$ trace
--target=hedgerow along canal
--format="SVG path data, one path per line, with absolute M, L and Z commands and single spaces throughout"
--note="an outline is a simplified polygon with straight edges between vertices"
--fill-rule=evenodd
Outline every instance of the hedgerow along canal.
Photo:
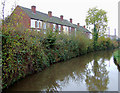
M 72 59 L 65 62 L 62 62 L 55 64 L 52 65 L 41 72 L 37 73 L 33 75 L 28 76 L 24 79 L 20 80 L 16 83 L 7 89 L 7 91 L 118 91 L 118 71 L 117 67 L 114 63 L 113 54 L 114 51 L 101 51 L 97 52 L 89 53 L 88 54 L 75 58 Z

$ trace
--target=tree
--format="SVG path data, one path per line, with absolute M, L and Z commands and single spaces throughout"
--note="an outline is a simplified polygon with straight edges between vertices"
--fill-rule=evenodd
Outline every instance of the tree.
M 4 26 L 4 21 L 5 18 L 4 15 L 5 17 L 4 13 L 5 5 L 5 0 L 3 0 L 2 3 L 2 23 L 3 27 L 2 25 L 2 31 L 4 28 L 3 29 Z
M 93 39 L 94 41 L 94 49 L 96 49 L 97 44 L 98 34 L 104 35 L 104 34 L 106 30 L 108 21 L 107 17 L 106 13 L 107 15 L 107 12 L 101 9 L 97 9 L 95 6 L 94 8 L 90 8 L 88 12 L 88 16 L 87 14 L 85 21 L 86 21 L 86 24 L 87 26 L 94 25 Z

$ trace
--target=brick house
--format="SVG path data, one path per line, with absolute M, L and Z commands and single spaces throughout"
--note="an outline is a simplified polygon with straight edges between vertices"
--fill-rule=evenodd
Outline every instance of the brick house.
M 36 11 L 36 6 L 31 6 L 31 9 L 26 8 L 21 6 L 17 6 L 14 11 L 11 15 L 12 16 L 14 14 L 19 15 L 23 18 L 21 19 L 20 20 L 20 21 L 23 25 L 25 28 L 30 29 L 35 29 L 39 31 L 41 30 L 45 31 L 47 28 L 51 28 L 53 31 L 58 30 L 60 32 L 64 32 L 68 34 L 72 32 L 72 31 L 76 31 L 75 32 L 79 30 L 80 31 L 86 32 L 84 33 L 88 35 L 91 33 L 91 32 L 86 29 L 85 27 L 81 26 L 80 27 L 78 22 L 78 25 L 73 24 L 72 22 L 72 18 L 70 18 L 70 21 L 67 20 L 63 18 L 63 15 L 59 15 L 61 16 L 59 17 L 52 16 L 52 11 L 48 11 L 48 14 L 43 13 L 38 11 Z

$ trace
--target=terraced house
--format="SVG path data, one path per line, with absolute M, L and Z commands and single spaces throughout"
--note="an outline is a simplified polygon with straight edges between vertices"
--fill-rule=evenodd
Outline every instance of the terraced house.
M 84 32 L 89 38 L 90 32 L 91 31 L 89 31 L 84 27 L 86 26 L 82 27 L 84 26 L 79 26 L 79 22 L 77 25 L 72 23 L 72 18 L 70 18 L 70 21 L 64 19 L 62 14 L 61 16 L 60 14 L 60 17 L 56 17 L 52 15 L 52 11 L 48 11 L 48 14 L 43 13 L 38 11 L 36 11 L 36 6 L 31 6 L 31 9 L 26 8 L 21 6 L 17 6 L 12 14 L 14 14 L 22 16 L 22 19 L 20 21 L 23 25 L 25 28 L 33 30 L 31 29 L 35 29 L 39 31 L 42 30 L 45 32 L 47 28 L 51 28 L 53 31 L 57 30 L 60 32 L 58 33 L 63 32 L 64 32 L 68 34 L 74 31 L 77 32 L 75 31 L 80 31 Z

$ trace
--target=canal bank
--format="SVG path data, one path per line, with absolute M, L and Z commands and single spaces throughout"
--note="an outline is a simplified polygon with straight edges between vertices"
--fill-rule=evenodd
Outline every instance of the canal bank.
M 117 49 L 114 53 L 114 62 L 117 66 L 120 72 L 120 48 L 118 51 Z
M 48 30 L 45 35 L 43 32 L 31 31 L 24 31 L 18 30 L 13 32 L 12 30 L 6 29 L 4 33 L 3 31 L 2 42 L 3 46 L 2 53 L 2 77 L 2 84 L 3 88 L 7 88 L 12 84 L 21 79 L 26 77 L 27 75 L 42 71 L 44 69 L 48 67 L 57 62 L 62 62 L 88 53 L 94 51 L 93 46 L 93 40 L 90 39 L 85 36 L 85 34 L 79 31 L 76 32 L 76 36 L 75 37 L 74 33 L 70 35 L 67 35 L 63 33 L 59 34 L 58 32 L 54 33 L 52 31 Z M 98 38 L 97 50 L 95 51 L 111 49 L 118 47 L 116 41 L 109 40 L 111 39 L 109 38 L 102 37 Z
M 97 52 L 89 53 L 85 55 L 79 56 L 81 57 L 74 58 L 65 62 L 63 62 L 51 65 L 51 66 L 41 72 L 38 73 L 27 77 L 25 79 L 21 80 L 10 87 L 5 91 L 118 91 L 118 71 L 117 67 L 114 63 L 113 52 L 115 51 L 111 50 L 113 51 L 101 51 Z

